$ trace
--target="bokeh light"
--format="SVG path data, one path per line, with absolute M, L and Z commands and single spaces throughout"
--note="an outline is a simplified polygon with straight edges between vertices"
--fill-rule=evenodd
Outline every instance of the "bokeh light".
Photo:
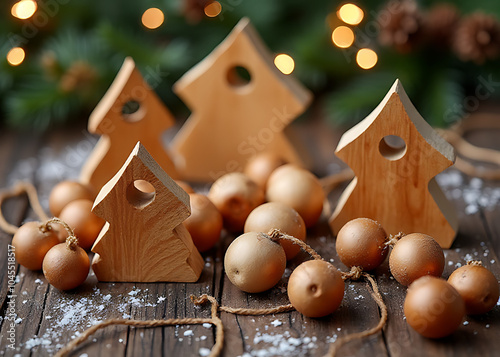
M 9 64 L 13 66 L 16 66 L 20 64 L 24 61 L 25 57 L 25 51 L 20 47 L 14 47 L 8 52 L 6 57 Z
M 222 5 L 217 1 L 213 1 L 205 6 L 204 11 L 206 16 L 211 17 L 215 17 L 219 15 L 221 13 L 222 9 Z
M 373 68 L 376 64 L 378 60 L 378 57 L 375 51 L 372 50 L 367 48 L 364 48 L 359 50 L 356 56 L 356 60 L 358 65 L 362 68 L 365 69 L 369 69 Z
M 11 14 L 15 17 L 21 19 L 27 19 L 31 17 L 35 13 L 37 9 L 37 5 L 36 1 L 32 0 L 21 0 L 13 5 L 11 9 Z
M 164 20 L 164 15 L 162 11 L 160 9 L 156 8 L 149 8 L 143 13 L 141 21 L 144 26 L 149 29 L 155 29 L 159 27 L 163 24 Z
M 292 73 L 295 67 L 295 63 L 292 57 L 286 54 L 279 54 L 275 57 L 274 62 L 275 66 L 283 73 L 288 75 Z
M 345 26 L 338 26 L 332 33 L 332 40 L 334 44 L 338 47 L 342 48 L 346 48 L 350 47 L 353 43 L 355 38 L 354 33 L 349 27 Z
M 348 24 L 353 25 L 357 25 L 363 20 L 364 14 L 363 10 L 354 4 L 348 3 L 349 4 L 345 4 L 338 10 L 337 15 L 341 20 Z

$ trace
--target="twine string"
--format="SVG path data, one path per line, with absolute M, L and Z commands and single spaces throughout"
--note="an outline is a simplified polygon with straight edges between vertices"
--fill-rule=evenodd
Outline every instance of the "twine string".
M 0 228 L 6 232 L 10 234 L 15 234 L 19 227 L 7 222 L 1 210 L 2 205 L 7 199 L 19 196 L 23 194 L 26 194 L 32 208 L 41 221 L 47 221 L 48 217 L 45 213 L 39 201 L 36 189 L 31 183 L 27 182 L 18 182 L 11 188 L 7 190 L 2 190 L 0 193 Z
M 123 325 L 137 327 L 143 327 L 145 328 L 178 325 L 188 325 L 210 323 L 216 327 L 216 341 L 210 353 L 209 357 L 218 357 L 222 351 L 224 340 L 224 334 L 222 322 L 218 316 L 218 304 L 215 298 L 205 294 L 198 297 L 191 296 L 191 299 L 195 305 L 202 305 L 207 302 L 211 302 L 211 318 L 193 318 L 171 319 L 160 320 L 156 319 L 152 320 L 117 319 L 108 319 L 90 327 L 60 350 L 56 353 L 55 357 L 62 357 L 66 356 L 75 348 L 83 343 L 92 335 L 99 330 L 112 325 Z

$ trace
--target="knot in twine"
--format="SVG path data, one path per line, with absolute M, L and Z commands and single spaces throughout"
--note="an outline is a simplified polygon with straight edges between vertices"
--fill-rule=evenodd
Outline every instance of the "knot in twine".
M 345 280 L 349 279 L 354 280 L 359 280 L 363 275 L 363 269 L 359 266 L 352 266 L 349 272 L 342 272 L 342 279 Z
M 402 232 L 400 232 L 395 235 L 390 235 L 385 243 L 386 246 L 391 246 L 393 247 L 399 240 L 405 236 L 406 235 Z
M 78 245 L 78 240 L 73 230 L 67 223 L 60 219 L 56 217 L 53 217 L 44 223 L 40 225 L 40 229 L 42 232 L 46 232 L 52 230 L 52 225 L 53 223 L 61 225 L 67 231 L 68 235 L 67 239 L 66 237 L 66 242 L 67 248 L 74 251 Z
M 467 265 L 470 266 L 483 266 L 482 262 L 480 261 L 475 261 L 469 260 L 468 262 L 467 260 Z

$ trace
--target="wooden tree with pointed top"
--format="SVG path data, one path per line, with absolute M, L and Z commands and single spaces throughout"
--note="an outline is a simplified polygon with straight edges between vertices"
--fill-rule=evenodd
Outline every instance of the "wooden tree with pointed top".
M 175 123 L 171 114 L 158 97 L 145 81 L 136 67 L 132 58 L 127 57 L 114 81 L 102 99 L 91 114 L 89 120 L 88 131 L 102 136 L 81 171 L 80 182 L 92 185 L 97 191 L 116 174 L 125 161 L 137 142 L 141 141 L 162 168 L 173 178 L 179 178 L 172 160 L 167 153 L 161 141 L 161 134 Z M 124 114 L 123 109 L 129 103 L 139 104 L 139 108 L 131 114 Z
M 356 176 L 340 197 L 339 202 L 330 220 L 331 227 L 335 234 L 350 220 L 359 217 L 366 217 L 379 221 L 388 233 L 395 234 L 401 231 L 405 233 L 421 232 L 430 235 L 444 248 L 450 247 L 456 235 L 458 223 L 455 211 L 433 178 L 439 173 L 453 164 L 455 157 L 452 146 L 439 136 L 417 111 L 406 94 L 400 82 L 397 80 L 382 101 L 370 115 L 343 135 L 336 149 L 336 155 L 352 168 Z
M 276 153 L 290 163 L 303 164 L 298 155 L 283 133 L 283 129 L 296 117 L 304 111 L 311 99 L 311 94 L 293 78 L 282 73 L 275 66 L 271 55 L 248 20 L 244 18 L 237 25 L 226 39 L 207 57 L 183 76 L 174 86 L 174 90 L 194 112 L 173 140 L 173 149 L 176 153 L 177 167 L 184 178 L 197 181 L 213 181 L 225 173 L 241 170 L 248 160 L 257 153 L 266 151 Z M 250 78 L 240 76 L 238 70 L 247 70 Z
M 189 195 L 184 191 L 168 176 L 139 142 L 135 147 L 123 166 L 119 171 L 101 190 L 94 204 L 93 212 L 107 221 L 92 248 L 96 254 L 91 264 L 99 281 L 142 282 L 193 282 L 198 280 L 205 263 L 193 243 L 189 233 L 182 223 L 190 214 Z

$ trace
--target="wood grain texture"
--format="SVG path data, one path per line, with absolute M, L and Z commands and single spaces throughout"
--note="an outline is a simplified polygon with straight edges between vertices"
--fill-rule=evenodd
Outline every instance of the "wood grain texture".
M 168 176 L 139 141 L 121 169 L 100 191 L 94 204 L 93 212 L 107 221 L 92 248 L 95 256 L 91 265 L 99 281 L 142 282 L 193 282 L 198 279 L 203 268 L 203 261 L 188 232 L 182 223 L 190 214 L 189 195 L 185 192 Z M 153 192 L 145 192 L 137 185 L 137 181 L 146 182 L 153 187 Z
M 21 321 L 16 324 L 16 350 L 7 349 L 5 344 L 6 320 L 0 319 L 0 349 L 7 356 L 51 356 L 63 345 L 94 323 L 113 317 L 142 319 L 163 318 L 209 317 L 209 307 L 194 307 L 188 296 L 204 293 L 213 294 L 220 302 L 233 307 L 270 307 L 287 302 L 286 288 L 287 275 L 275 289 L 261 294 L 245 294 L 236 289 L 225 276 L 223 261 L 225 249 L 235 237 L 224 233 L 216 246 L 203 254 L 205 265 L 197 283 L 112 283 L 100 282 L 91 274 L 84 285 L 73 291 L 59 292 L 48 285 L 41 273 L 28 271 L 18 266 L 16 292 L 20 295 L 15 304 Z M 366 282 L 348 282 L 345 298 L 340 308 L 332 315 L 322 319 L 308 319 L 295 312 L 267 316 L 245 317 L 221 313 L 225 326 L 225 343 L 221 357 L 232 357 L 248 353 L 253 356 L 324 356 L 333 335 L 342 336 L 374 326 L 379 318 L 378 308 L 371 298 Z M 387 262 L 374 272 L 389 310 L 389 319 L 384 331 L 366 339 L 351 342 L 341 348 L 337 356 L 441 357 L 468 356 L 497 357 L 499 348 L 500 322 L 500 305 L 486 315 L 467 319 L 457 332 L 445 339 L 433 340 L 421 337 L 405 323 L 402 304 L 407 290 L 390 277 Z M 185 356 L 198 356 L 214 345 L 214 327 L 188 325 L 148 329 L 114 326 L 99 331 L 73 352 L 71 356 Z M 458 212 L 460 223 L 460 229 L 452 248 L 445 250 L 446 265 L 443 277 L 447 278 L 458 263 L 464 265 L 469 257 L 479 258 L 500 278 L 498 258 L 493 249 L 494 244 L 499 241 L 498 207 L 486 207 L 473 214 L 465 214 L 464 194 L 470 189 L 471 178 L 451 168 L 443 176 L 453 173 L 460 178 L 454 185 L 443 185 L 443 189 Z M 27 135 L 11 133 L 0 135 L 0 180 L 3 188 L 9 179 L 19 174 L 18 165 L 26 165 L 25 159 L 39 163 L 38 149 L 41 153 L 48 147 L 61 153 L 64 161 L 67 153 L 73 153 L 86 139 L 79 129 L 67 130 L 53 132 L 41 142 L 35 141 L 31 144 L 23 140 Z M 300 136 L 314 155 L 316 172 L 335 169 L 339 161 L 332 153 L 342 130 L 331 130 L 321 120 L 300 122 Z M 308 230 L 308 243 L 339 269 L 346 270 L 336 255 L 334 239 L 324 215 L 317 225 Z M 16 199 L 4 206 L 4 212 L 16 223 L 33 217 L 26 213 L 26 201 Z M 36 180 L 40 196 L 46 198 L 55 181 L 48 180 L 41 174 L 59 162 L 52 162 L 43 170 L 38 166 L 32 176 L 22 176 Z M 498 144 L 496 133 L 484 132 L 477 134 L 477 143 L 483 143 L 489 138 Z M 499 189 L 498 183 L 485 181 L 479 191 L 484 196 L 490 189 Z M 303 253 L 287 264 L 289 271 L 309 257 Z M 341 190 L 336 188 L 329 196 L 331 206 L 335 205 Z M 79 168 L 68 164 L 69 175 L 77 175 Z M 197 185 L 195 191 L 206 192 L 207 186 Z M 5 301 L 5 290 L 0 289 L 1 297 Z M 5 317 L 5 304 L 0 314 Z M 1 247 L 0 262 L 5 251 Z M 6 284 L 5 274 L 0 284 Z M 11 236 L 1 235 L 3 240 Z
M 416 110 L 404 90 L 400 82 L 396 81 L 384 99 L 370 115 L 342 136 L 335 153 L 352 168 L 356 176 L 340 197 L 339 202 L 330 220 L 330 224 L 335 234 L 350 220 L 360 217 L 366 217 L 379 221 L 388 234 L 421 232 L 430 235 L 444 248 L 449 248 L 453 242 L 458 226 L 455 210 L 446 198 L 434 179 L 437 174 L 453 164 L 455 158 L 453 148 L 432 129 Z M 397 147 L 391 146 L 384 138 L 390 135 L 403 139 L 405 146 Z
M 229 35 L 213 52 L 175 83 L 174 90 L 193 112 L 173 141 L 173 149 L 176 154 L 176 165 L 183 177 L 193 181 L 213 181 L 227 172 L 241 171 L 248 160 L 259 152 L 273 152 L 289 162 L 302 165 L 301 158 L 282 132 L 284 128 L 305 110 L 311 100 L 311 93 L 291 77 L 280 72 L 273 63 L 273 57 L 260 38 L 248 19 L 243 18 Z M 241 83 L 233 69 L 239 65 L 248 70 L 251 80 L 247 83 Z
M 132 58 L 127 57 L 111 86 L 89 117 L 88 129 L 90 133 L 102 135 L 83 168 L 80 175 L 80 182 L 92 185 L 97 192 L 113 177 L 123 164 L 137 142 L 141 141 L 161 167 L 173 178 L 179 178 L 173 162 L 163 146 L 160 135 L 174 124 L 174 119 L 160 99 L 145 81 L 136 67 Z M 139 105 L 138 110 L 131 114 L 123 114 L 122 111 L 127 102 L 137 101 Z

